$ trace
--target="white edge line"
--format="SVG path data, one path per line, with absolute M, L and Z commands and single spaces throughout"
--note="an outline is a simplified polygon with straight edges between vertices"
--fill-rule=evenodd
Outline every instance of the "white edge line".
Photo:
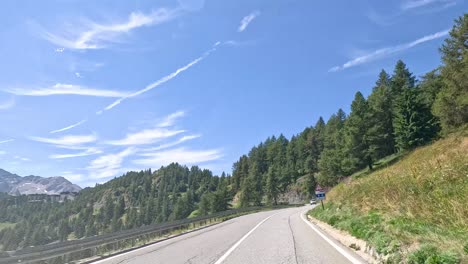
M 154 243 L 156 244 L 150 244 L 130 251 L 106 258 L 92 262 L 94 264 L 103 263 L 112 259 L 120 257 L 128 254 L 137 252 L 138 251 L 146 249 L 159 243 Z M 220 262 L 216 262 L 216 264 L 218 264 L 222 262 L 235 248 L 235 247 L 239 246 L 242 241 L 247 238 L 247 236 L 251 234 L 254 230 L 271 217 L 279 213 L 279 212 L 270 216 L 263 220 L 258 224 L 242 238 L 230 249 L 229 253 L 228 255 L 226 251 L 225 255 L 223 255 L 224 259 Z M 193 231 L 197 231 L 199 230 L 195 230 Z
M 327 237 L 321 232 L 311 223 L 304 217 L 305 213 L 309 210 L 302 212 L 301 215 L 302 220 L 311 228 L 340 253 L 350 261 L 354 264 L 361 264 L 364 263 L 360 261 L 347 252 L 342 248 L 334 242 Z
M 237 247 L 250 235 L 262 224 L 270 218 L 279 213 L 279 212 L 269 216 L 263 220 L 259 223 L 252 229 L 246 234 L 230 248 L 229 249 L 226 253 L 217 260 L 214 264 L 221 264 Z

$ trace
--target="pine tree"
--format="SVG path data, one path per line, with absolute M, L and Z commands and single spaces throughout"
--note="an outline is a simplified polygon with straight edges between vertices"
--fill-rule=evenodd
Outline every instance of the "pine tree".
M 290 177 L 292 182 L 296 182 L 296 181 L 299 176 L 299 174 L 297 170 L 296 170 L 298 158 L 297 157 L 296 147 L 297 143 L 297 139 L 294 135 L 289 142 L 287 146 L 286 157 L 286 162 L 287 162 L 286 166 L 287 174 L 291 176 Z
M 59 240 L 62 241 L 66 241 L 71 231 L 70 228 L 68 221 L 68 220 L 65 219 L 61 221 L 60 222 L 58 230 Z
M 279 185 L 278 174 L 276 166 L 270 166 L 267 175 L 267 179 L 265 192 L 267 196 L 267 200 L 269 204 L 276 205 L 277 205 L 277 200 L 280 192 Z
M 394 121 L 396 143 L 399 150 L 407 150 L 424 144 L 434 138 L 437 133 L 437 130 L 434 125 L 435 121 L 429 110 L 417 95 L 417 89 L 406 89 L 403 94 L 396 107 L 396 115 Z
M 317 178 L 318 183 L 323 186 L 332 186 L 338 182 L 340 178 L 344 176 L 343 166 L 344 154 L 344 144 L 343 131 L 346 115 L 341 108 L 337 113 L 331 116 L 326 125 L 325 129 L 324 150 L 321 154 L 318 164 L 320 171 Z
M 390 83 L 392 99 L 392 102 L 397 102 L 401 97 L 405 89 L 412 89 L 415 85 L 415 78 L 406 66 L 406 64 L 402 60 L 398 60 L 396 64 L 393 75 L 392 75 Z
M 206 215 L 210 213 L 212 198 L 210 193 L 204 193 L 201 197 L 198 210 L 199 210 L 200 215 Z
M 320 137 L 320 131 L 319 131 L 314 128 L 309 130 L 306 136 L 305 146 L 306 154 L 306 158 L 304 164 L 305 164 L 304 168 L 304 172 L 308 174 L 312 174 L 312 175 L 317 172 L 318 172 L 318 162 L 321 152 L 321 147 L 322 143 Z
M 317 185 L 316 180 L 313 174 L 311 173 L 310 173 L 306 175 L 308 176 L 307 177 L 305 182 L 305 186 L 304 190 L 306 194 L 307 192 L 308 197 L 310 198 L 314 197 L 315 193 L 315 190 Z
M 114 213 L 114 217 L 116 217 L 118 218 L 122 217 L 125 212 L 125 200 L 123 196 L 120 196 L 116 204 L 115 203 Z
M 101 208 L 101 212 L 103 221 L 103 225 L 108 225 L 111 221 L 113 217 L 114 211 L 114 203 L 112 197 L 112 195 L 108 195 L 106 199 L 105 200 L 104 206 Z
M 369 123 L 368 121 L 369 128 L 367 132 L 367 136 L 369 144 L 369 151 L 373 159 L 377 160 L 395 152 L 395 144 L 393 126 L 392 100 L 390 86 L 390 76 L 383 70 L 382 70 L 376 83 L 376 85 L 368 98 L 369 112 Z
M 441 74 L 445 85 L 438 94 L 432 110 L 440 120 L 443 131 L 446 133 L 463 125 L 468 122 L 468 14 L 465 14 L 456 20 L 454 26 L 450 32 L 450 37 L 446 39 L 441 49 L 443 65 L 441 69 Z
M 240 158 L 233 166 L 233 178 L 234 184 L 233 188 L 236 192 L 240 189 L 241 185 L 243 179 L 247 177 L 248 173 L 248 156 L 244 155 L 240 157 Z
M 227 186 L 226 184 L 221 184 L 220 186 L 214 194 L 213 196 L 212 207 L 211 206 L 212 212 L 219 212 L 227 210 L 229 206 L 229 197 L 228 193 Z
M 372 157 L 370 152 L 369 143 L 367 136 L 369 128 L 369 109 L 368 104 L 361 92 L 357 92 L 351 106 L 351 112 L 346 121 L 344 133 L 345 147 L 345 156 L 343 170 L 347 175 L 357 170 L 367 166 L 371 169 L 373 164 Z
M 434 70 L 425 74 L 419 84 L 417 88 L 419 89 L 418 94 L 422 101 L 428 108 L 432 108 L 437 96 L 442 89 L 444 85 L 444 80 L 440 74 L 439 70 Z

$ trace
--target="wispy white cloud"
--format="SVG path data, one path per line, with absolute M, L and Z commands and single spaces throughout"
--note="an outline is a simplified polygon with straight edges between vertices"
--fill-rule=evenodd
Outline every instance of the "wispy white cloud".
M 255 45 L 256 43 L 256 41 L 249 40 L 247 41 L 228 40 L 227 40 L 222 43 L 223 45 L 237 47 L 251 45 Z
M 184 148 L 178 148 L 169 150 L 151 153 L 139 154 L 146 158 L 138 159 L 134 160 L 133 163 L 150 167 L 157 167 L 167 165 L 173 162 L 177 162 L 186 165 L 201 164 L 205 162 L 212 161 L 219 159 L 223 156 L 221 151 L 216 149 L 212 150 L 192 150 Z
M 160 24 L 171 20 L 178 16 L 180 12 L 180 8 L 172 9 L 160 8 L 148 14 L 146 14 L 139 12 L 132 12 L 126 21 L 120 23 L 102 24 L 94 22 L 89 22 L 85 25 L 81 27 L 76 25 L 67 31 L 60 34 L 53 34 L 46 31 L 42 32 L 42 37 L 51 42 L 61 47 L 75 50 L 98 49 L 107 47 L 111 43 L 117 42 L 121 35 L 125 33 L 128 33 L 134 29 L 147 26 Z
M 130 147 L 120 152 L 111 154 L 104 155 L 92 161 L 87 168 L 89 171 L 89 177 L 94 179 L 98 179 L 111 177 L 124 172 L 122 169 L 122 164 L 125 158 L 136 153 L 136 148 Z
M 184 136 L 177 140 L 176 141 L 163 144 L 162 144 L 157 147 L 147 149 L 143 150 L 147 152 L 152 152 L 160 150 L 165 149 L 178 145 L 187 141 L 195 139 L 201 137 L 201 135 L 186 135 L 188 136 Z
M 80 95 L 84 96 L 107 97 L 123 97 L 128 95 L 128 93 L 119 91 L 97 89 L 84 87 L 79 85 L 65 84 L 58 83 L 50 87 L 37 89 L 21 88 L 8 88 L 3 91 L 17 95 L 28 96 L 41 96 L 64 95 Z
M 17 160 L 26 161 L 30 161 L 30 159 L 28 158 L 17 155 L 16 154 L 13 158 Z
M 94 155 L 102 153 L 102 150 L 98 149 L 100 148 L 93 147 L 89 147 L 84 151 L 75 153 L 61 154 L 53 154 L 49 156 L 49 158 L 56 159 L 61 159 L 70 158 L 87 156 Z
M 419 8 L 431 5 L 439 4 L 443 4 L 444 6 L 448 5 L 452 5 L 456 4 L 456 0 L 406 0 L 402 2 L 401 6 L 400 6 L 402 10 L 409 10 L 417 8 Z
M 60 53 L 63 53 L 65 49 L 63 48 L 57 48 L 53 51 Z
M 216 48 L 221 42 L 216 42 L 213 47 L 202 55 L 184 66 L 180 68 L 168 75 L 163 77 L 155 82 L 152 83 L 140 90 L 118 99 L 111 104 L 106 107 L 102 110 L 97 112 L 97 114 L 101 114 L 102 112 L 107 111 L 115 107 L 125 100 L 142 94 L 151 90 L 171 80 L 177 76 L 181 73 L 187 70 L 201 61 L 210 55 Z
M 243 32 L 254 19 L 260 15 L 260 13 L 259 11 L 255 11 L 246 16 L 241 20 L 240 25 L 238 29 L 238 32 Z
M 15 140 L 16 139 L 7 139 L 9 140 L 4 140 L 0 141 L 0 144 L 11 142 Z
M 333 67 L 328 72 L 334 72 L 342 70 L 363 64 L 394 54 L 414 47 L 420 44 L 433 40 L 447 36 L 450 30 L 445 30 L 433 34 L 422 37 L 409 43 L 402 44 L 395 46 L 383 48 L 364 55 L 348 61 L 342 65 Z
M 185 112 L 183 111 L 178 111 L 176 112 L 171 114 L 165 117 L 158 125 L 158 127 L 167 127 L 172 126 L 177 119 L 184 116 L 185 114 Z
M 12 98 L 4 102 L 0 102 L 0 110 L 5 110 L 13 107 L 14 105 L 15 107 L 15 102 L 14 98 Z
M 88 121 L 86 120 L 88 119 L 83 119 L 85 120 L 82 120 L 76 123 L 66 127 L 59 129 L 51 131 L 48 133 L 52 133 L 52 134 L 61 132 L 71 129 L 80 125 Z
M 111 141 L 106 142 L 111 145 L 128 146 L 135 145 L 139 145 L 152 144 L 162 140 L 179 134 L 185 132 L 184 130 L 173 130 L 162 128 L 156 128 L 152 129 L 147 129 L 134 133 L 129 134 L 124 138 L 119 140 Z
M 75 76 L 78 78 L 83 78 L 83 77 L 80 72 L 75 72 Z
M 51 144 L 65 147 L 69 147 L 78 146 L 83 144 L 95 142 L 98 138 L 93 134 L 89 135 L 69 135 L 58 138 L 52 138 L 34 137 L 30 137 L 30 139 L 39 142 Z
M 5 151 L 0 150 L 0 155 L 4 155 L 8 152 Z

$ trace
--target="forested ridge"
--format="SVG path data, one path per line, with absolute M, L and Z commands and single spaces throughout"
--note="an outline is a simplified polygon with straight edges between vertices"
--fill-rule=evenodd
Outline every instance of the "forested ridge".
M 413 149 L 437 139 L 466 125 L 468 117 L 468 13 L 456 20 L 449 37 L 440 49 L 442 57 L 442 65 L 418 79 L 411 72 L 402 60 L 398 61 L 392 73 L 381 71 L 370 95 L 366 97 L 357 91 L 348 115 L 341 108 L 326 121 L 321 117 L 311 126 L 289 139 L 282 135 L 270 137 L 256 146 L 234 163 L 232 175 L 214 176 L 212 172 L 195 166 L 190 168 L 177 164 L 172 164 L 154 171 L 129 172 L 104 184 L 82 190 L 76 200 L 59 203 L 43 201 L 30 202 L 26 196 L 0 196 L 0 223 L 15 223 L 0 230 L 0 244 L 2 250 L 13 250 L 24 247 L 49 243 L 60 240 L 75 239 L 126 229 L 225 210 L 233 206 L 246 206 L 278 203 L 280 195 L 294 185 L 299 186 L 303 192 L 311 196 L 317 184 L 324 186 L 334 186 L 343 178 L 367 167 L 372 170 L 377 161 L 387 156 Z
M 357 92 L 351 104 L 349 115 L 340 109 L 325 122 L 323 118 L 319 118 L 314 126 L 309 127 L 289 140 L 282 135 L 269 138 L 252 149 L 248 155 L 244 155 L 234 164 L 232 176 L 235 190 L 240 191 L 241 205 L 259 204 L 264 196 L 268 202 L 275 203 L 278 196 L 289 185 L 301 177 L 307 178 L 304 190 L 312 195 L 317 183 L 323 186 L 334 186 L 344 177 L 352 174 L 366 167 L 372 170 L 375 162 L 390 155 L 407 151 L 435 140 L 465 126 L 468 120 L 468 13 L 457 19 L 450 35 L 440 49 L 443 65 L 417 79 L 403 61 L 399 60 L 396 64 L 392 73 L 382 70 L 379 75 L 370 95 L 366 99 L 361 92 Z

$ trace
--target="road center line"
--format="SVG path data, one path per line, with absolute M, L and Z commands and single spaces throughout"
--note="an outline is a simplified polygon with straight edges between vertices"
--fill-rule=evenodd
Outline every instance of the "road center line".
M 252 229 L 247 233 L 228 250 L 226 251 L 224 255 L 219 258 L 214 264 L 221 264 L 237 247 L 250 235 L 262 224 L 270 218 L 280 213 L 281 212 L 274 213 L 276 214 L 271 215 L 264 219 L 259 223 Z
M 355 264 L 361 264 L 364 263 L 360 261 L 347 252 L 342 248 L 334 242 L 327 237 L 321 232 L 311 223 L 304 217 L 305 214 L 308 210 L 301 212 L 301 219 L 312 229 L 318 234 L 327 242 L 332 246 L 340 253 L 345 257 L 352 263 Z

